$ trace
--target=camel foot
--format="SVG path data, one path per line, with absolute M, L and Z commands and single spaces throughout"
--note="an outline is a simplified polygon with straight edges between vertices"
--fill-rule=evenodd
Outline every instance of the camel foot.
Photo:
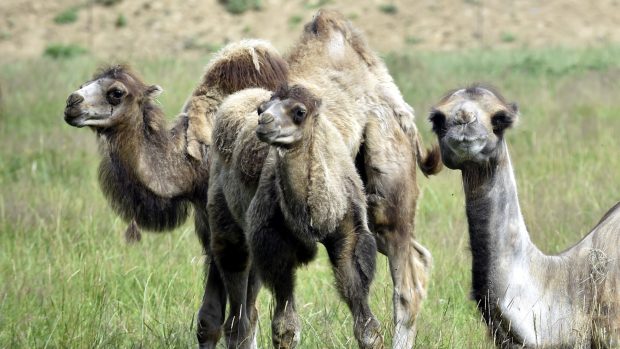
M 272 339 L 274 348 L 283 349 L 295 348 L 299 344 L 301 335 L 301 326 L 298 318 L 296 314 L 292 312 L 288 312 L 280 315 L 276 315 L 272 321 Z
M 374 318 L 368 318 L 365 322 L 357 324 L 354 330 L 356 338 L 361 349 L 384 349 L 383 337 L 380 332 L 380 325 L 378 321 Z

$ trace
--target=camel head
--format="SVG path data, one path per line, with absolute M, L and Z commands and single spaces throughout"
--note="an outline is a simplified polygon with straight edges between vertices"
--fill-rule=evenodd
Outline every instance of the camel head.
M 162 91 L 161 87 L 154 85 L 149 86 L 143 83 L 128 67 L 119 65 L 108 68 L 95 75 L 92 80 L 85 83 L 68 97 L 64 114 L 65 121 L 70 125 L 76 127 L 88 126 L 98 129 L 107 129 L 125 123 L 133 123 L 142 121 L 133 119 L 142 117 L 144 108 L 152 105 L 151 101 L 155 99 Z
M 491 88 L 479 86 L 473 86 L 468 88 L 451 91 L 432 109 L 429 118 L 433 125 L 433 132 L 438 136 L 442 159 L 446 166 L 452 169 L 462 169 L 467 166 L 485 165 L 496 157 L 502 149 L 503 137 L 505 130 L 513 125 L 518 118 L 518 109 L 515 103 L 509 103 L 497 92 Z
M 299 85 L 294 85 L 290 87 L 283 85 L 272 96 L 270 100 L 260 105 L 257 111 L 259 115 L 258 126 L 256 130 L 257 137 L 262 141 L 278 147 L 289 148 L 300 142 L 303 137 L 303 128 L 309 120 L 318 115 L 321 104 L 321 100 L 306 88 Z

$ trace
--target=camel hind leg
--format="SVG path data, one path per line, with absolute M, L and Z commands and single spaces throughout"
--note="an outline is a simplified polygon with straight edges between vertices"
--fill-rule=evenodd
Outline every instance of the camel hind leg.
M 356 162 L 366 186 L 370 230 L 375 234 L 379 251 L 388 258 L 393 286 L 393 317 L 395 329 L 391 348 L 397 349 L 414 347 L 416 332 L 416 320 L 426 293 L 432 260 L 431 253 L 414 239 L 414 224 L 417 200 L 419 194 L 416 182 L 416 170 L 415 149 L 407 136 L 392 118 L 381 118 L 374 115 L 369 119 L 365 132 L 365 143 Z

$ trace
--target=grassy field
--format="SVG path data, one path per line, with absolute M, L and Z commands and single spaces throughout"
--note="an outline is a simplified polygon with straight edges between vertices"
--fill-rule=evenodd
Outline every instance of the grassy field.
M 110 348 L 129 347 L 162 348 L 195 346 L 195 316 L 202 294 L 202 253 L 190 223 L 170 234 L 147 234 L 140 245 L 127 246 L 120 237 L 125 226 L 106 204 L 96 182 L 97 152 L 94 134 L 88 130 L 68 127 L 61 118 L 65 98 L 103 62 L 87 56 L 66 60 L 40 59 L 0 65 L 0 348 Z M 412 53 L 385 57 L 408 102 L 417 109 L 417 126 L 422 130 L 426 145 L 432 141 L 425 112 L 446 90 L 476 81 L 488 82 L 500 88 L 508 98 L 520 103 L 522 114 L 521 123 L 507 135 L 516 172 L 523 212 L 534 242 L 545 252 L 555 253 L 567 248 L 591 229 L 608 208 L 620 200 L 620 48 L 554 49 L 515 51 L 473 51 L 461 53 Z M 446 169 L 439 176 L 421 180 L 422 195 L 417 220 L 417 237 L 433 252 L 434 262 L 431 287 L 419 319 L 418 348 L 491 348 L 474 304 L 468 297 L 470 285 L 470 261 L 460 174 Z M 323 252 L 316 261 L 298 274 L 297 293 L 303 328 L 301 348 L 355 348 L 351 319 L 345 305 L 338 300 L 328 261 Z M 169 116 L 175 115 L 200 76 L 205 62 L 170 59 L 132 62 L 149 82 L 161 84 L 166 91 L 159 100 Z M 388 343 L 391 329 L 391 284 L 385 258 L 380 256 L 378 271 L 372 290 L 372 308 L 384 326 Z M 260 298 L 260 347 L 270 347 L 271 296 L 264 290 Z

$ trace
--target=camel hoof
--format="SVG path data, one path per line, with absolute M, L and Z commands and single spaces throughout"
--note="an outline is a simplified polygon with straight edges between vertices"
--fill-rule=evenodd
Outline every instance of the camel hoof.
M 380 326 L 378 320 L 371 318 L 366 322 L 355 327 L 355 335 L 358 341 L 359 347 L 362 349 L 384 349 L 383 337 L 380 332 Z
M 272 323 L 272 340 L 274 348 L 283 349 L 290 349 L 294 348 L 299 344 L 301 335 L 301 327 L 297 315 L 293 313 L 289 313 L 279 317 L 275 317 Z

